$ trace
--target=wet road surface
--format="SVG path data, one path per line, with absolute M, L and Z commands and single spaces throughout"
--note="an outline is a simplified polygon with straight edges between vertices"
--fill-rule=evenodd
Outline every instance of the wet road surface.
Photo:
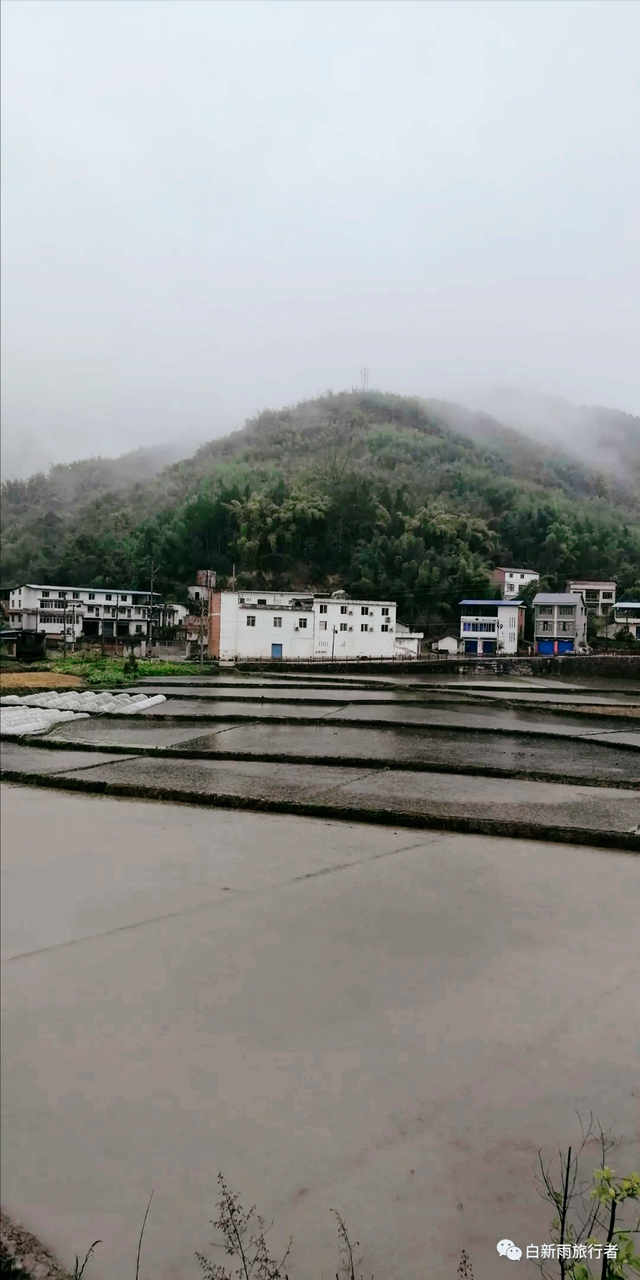
M 576 1109 L 627 1135 L 615 1167 L 630 1168 L 640 1155 L 631 1142 L 636 1108 L 635 1002 L 639 976 L 637 860 L 625 853 L 220 811 L 3 787 L 4 852 L 3 1193 L 7 1208 L 72 1265 L 75 1253 L 103 1239 L 89 1276 L 117 1280 L 132 1271 L 142 1216 L 152 1186 L 155 1194 L 144 1244 L 142 1274 L 163 1279 L 198 1276 L 194 1250 L 208 1251 L 218 1169 L 274 1222 L 274 1249 L 293 1234 L 292 1276 L 332 1276 L 338 1258 L 331 1207 L 339 1208 L 362 1247 L 362 1272 L 379 1280 L 453 1278 L 463 1246 L 472 1256 L 476 1280 L 495 1280 L 497 1240 L 506 1235 L 524 1245 L 548 1239 L 548 1213 L 534 1192 L 532 1174 L 538 1147 L 551 1151 L 576 1137 Z M 536 1265 L 522 1260 L 517 1274 L 533 1280 Z

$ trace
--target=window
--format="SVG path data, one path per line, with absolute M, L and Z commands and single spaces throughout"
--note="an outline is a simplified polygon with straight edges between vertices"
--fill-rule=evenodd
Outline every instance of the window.
M 88 596 L 88 599 L 91 600 L 95 600 L 95 593 L 90 592 Z
M 383 617 L 388 617 L 389 615 L 389 608 L 387 607 L 383 607 L 381 611 Z
M 381 629 L 382 632 L 389 632 L 389 625 L 388 623 L 386 624 L 382 624 Z
M 93 613 L 94 611 L 94 607 L 90 605 L 89 604 L 87 611 L 89 613 Z
M 279 628 L 283 627 L 282 626 L 282 618 L 281 616 L 279 617 L 274 617 L 273 622 L 274 627 Z
M 565 621 L 560 623 L 562 632 L 566 632 L 572 629 L 572 623 Z
M 515 637 L 515 632 L 509 632 L 509 642 L 511 643 L 515 643 L 516 635 Z
M 137 626 L 136 624 L 136 634 L 141 634 L 143 629 L 142 626 L 138 624 Z
M 345 604 L 340 607 L 340 611 L 342 615 L 346 615 L 348 612 L 348 608 Z
M 548 632 L 551 628 L 551 624 L 547 621 L 543 621 L 541 624 L 541 630 L 544 632 Z
M 199 600 L 200 598 L 200 593 L 197 591 L 195 591 L 194 594 L 194 598 L 195 600 Z
M 340 623 L 340 631 L 345 633 L 348 629 L 348 624 L 346 623 Z
M 50 591 L 44 591 L 43 589 L 42 594 L 42 596 L 45 598 L 49 598 L 50 593 L 48 592 Z
M 613 598 L 613 593 L 609 591 L 603 591 L 602 594 L 602 599 L 606 599 L 609 600 Z
M 463 631 L 466 632 L 471 632 L 474 628 L 473 624 L 465 622 L 464 624 L 463 622 Z
M 132 611 L 129 607 L 126 611 L 128 619 L 129 618 L 131 618 Z
M 260 606 L 266 606 L 267 602 L 265 597 L 265 599 L 258 599 L 257 601 L 257 605 Z
M 73 592 L 72 598 L 75 599 L 79 600 L 80 598 L 80 593 L 78 592 Z
M 239 604 L 244 604 L 245 602 L 245 598 L 243 597 L 239 597 Z
M 307 617 L 302 618 L 302 617 L 298 619 L 298 623 L 299 629 L 307 629 Z
M 324 621 L 320 621 L 319 624 L 319 629 L 322 630 L 327 630 L 327 622 L 326 620 Z
M 105 600 L 111 601 L 110 600 L 112 599 L 112 595 L 110 593 L 106 593 L 108 594 L 105 594 Z
M 553 614 L 553 608 L 550 606 L 546 606 L 540 605 L 542 606 L 538 606 L 540 616 L 548 616 Z
M 122 595 L 121 594 L 120 601 L 124 603 L 126 602 L 128 597 L 127 596 L 126 594 Z
M 361 624 L 361 632 L 368 632 L 369 629 L 368 624 Z
M 367 606 L 362 606 L 361 609 L 361 615 L 368 615 L 369 613 L 369 607 Z
M 574 614 L 575 608 L 574 606 L 560 606 L 559 611 L 560 616 L 571 616 Z
M 325 604 L 321 604 L 319 608 L 320 615 L 321 614 L 327 614 L 328 610 L 328 606 Z
M 256 619 L 255 615 L 248 615 L 246 619 L 246 623 L 247 627 L 255 627 L 256 623 Z

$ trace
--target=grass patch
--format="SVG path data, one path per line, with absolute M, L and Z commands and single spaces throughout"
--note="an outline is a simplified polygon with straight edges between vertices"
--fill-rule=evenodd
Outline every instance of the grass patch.
M 103 656 L 97 655 L 89 657 L 81 655 L 55 658 L 48 665 L 49 672 L 75 676 L 89 685 L 125 686 L 137 683 L 142 677 L 189 676 L 209 674 L 218 670 L 217 664 L 206 663 L 201 666 L 198 662 L 174 662 L 157 659 L 136 659 L 132 662 L 130 658 Z

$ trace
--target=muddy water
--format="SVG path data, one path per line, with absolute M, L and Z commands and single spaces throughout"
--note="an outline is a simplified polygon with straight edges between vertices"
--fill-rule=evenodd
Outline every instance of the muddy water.
M 637 1071 L 633 1033 L 639 967 L 637 860 L 610 852 L 407 831 L 32 791 L 3 788 L 4 833 L 3 1195 L 7 1208 L 72 1264 L 75 1252 L 103 1239 L 90 1277 L 115 1280 L 132 1273 L 141 1218 L 152 1186 L 155 1192 L 143 1253 L 142 1275 L 166 1280 L 198 1276 L 193 1250 L 208 1251 L 218 1169 L 274 1222 L 274 1250 L 294 1234 L 291 1276 L 303 1280 L 333 1275 L 338 1258 L 330 1209 L 337 1206 L 362 1244 L 362 1272 L 383 1280 L 449 1280 L 464 1246 L 472 1256 L 476 1280 L 495 1280 L 497 1240 L 507 1236 L 522 1245 L 548 1240 L 548 1215 L 533 1190 L 532 1172 L 538 1146 L 550 1152 L 576 1136 L 576 1109 L 627 1135 L 615 1167 L 629 1168 L 640 1156 L 632 1147 Z M 517 1275 L 533 1280 L 536 1265 L 522 1260 Z

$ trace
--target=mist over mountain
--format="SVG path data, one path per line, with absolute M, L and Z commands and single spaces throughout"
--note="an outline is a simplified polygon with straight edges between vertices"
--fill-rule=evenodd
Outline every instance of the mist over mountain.
M 629 487 L 637 487 L 640 482 L 640 417 L 610 407 L 594 405 L 574 405 L 564 399 L 512 388 L 501 388 L 478 397 L 478 406 L 505 424 L 525 433 L 534 441 L 578 458 L 591 468 L 607 472 Z

